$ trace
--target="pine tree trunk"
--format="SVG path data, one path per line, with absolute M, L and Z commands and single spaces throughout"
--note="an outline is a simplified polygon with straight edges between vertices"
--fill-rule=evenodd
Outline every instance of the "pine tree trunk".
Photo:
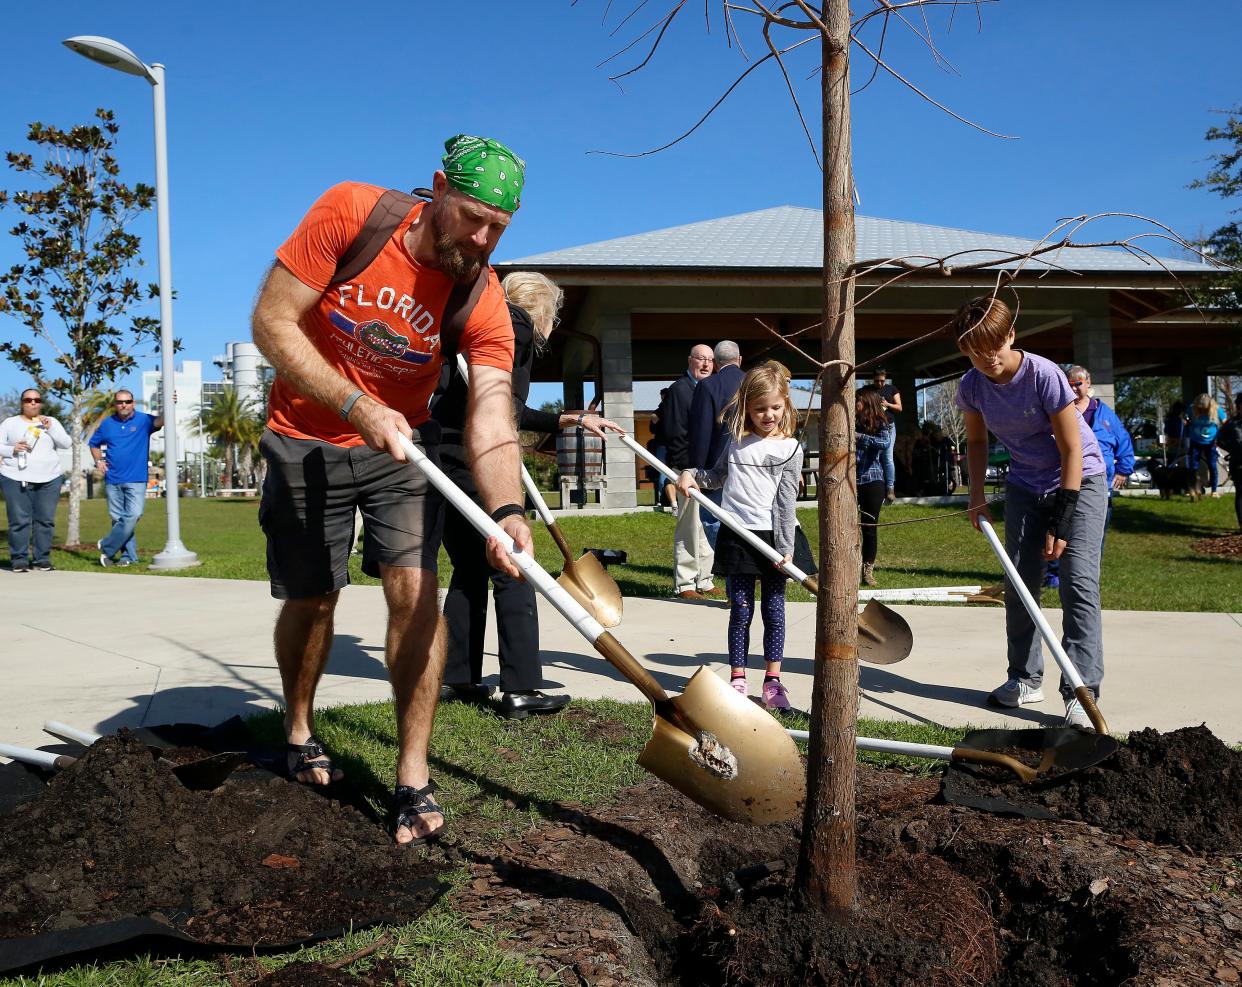
M 81 447 L 84 430 L 80 405 L 80 395 L 75 394 L 72 406 L 69 434 L 71 439 L 71 461 L 68 509 L 65 543 L 67 547 L 79 546 L 81 542 L 80 532 L 81 522 L 81 504 L 84 482 L 81 466 Z
M 833 367 L 825 374 L 820 429 L 820 471 L 819 500 L 820 572 L 816 619 L 816 663 L 808 760 L 808 793 L 796 884 L 812 908 L 843 916 L 853 910 L 857 892 L 855 845 L 855 746 L 858 687 L 857 646 L 857 598 L 860 561 L 854 454 L 854 388 L 852 375 Z M 826 0 L 823 14 L 830 33 L 823 41 L 824 283 L 821 359 L 855 362 L 854 281 L 848 276 L 855 254 L 848 52 L 850 21 L 846 0 Z

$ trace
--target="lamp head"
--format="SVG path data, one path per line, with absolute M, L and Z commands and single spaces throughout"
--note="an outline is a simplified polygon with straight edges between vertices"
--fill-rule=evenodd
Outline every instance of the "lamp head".
M 63 44 L 72 50 L 98 63 L 125 73 L 145 78 L 149 81 L 155 81 L 147 65 L 128 48 L 115 40 L 98 36 L 76 36 L 65 40 Z

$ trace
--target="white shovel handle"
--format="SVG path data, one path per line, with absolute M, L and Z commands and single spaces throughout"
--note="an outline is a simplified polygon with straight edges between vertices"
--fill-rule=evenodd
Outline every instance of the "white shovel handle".
M 549 526 L 553 524 L 554 520 L 537 486 L 524 464 L 520 463 L 522 482 L 525 489 L 542 521 Z M 468 365 L 464 354 L 457 353 L 457 369 L 468 389 L 469 385 L 469 374 Z
M 45 721 L 43 728 L 44 732 L 82 744 L 86 746 L 90 746 L 101 738 L 101 734 L 76 728 L 57 721 Z
M 856 749 L 866 751 L 898 754 L 939 760 L 950 761 L 953 757 L 953 748 L 945 746 L 929 745 L 890 740 L 856 737 L 855 743 Z M 809 740 L 809 731 L 801 730 L 787 729 L 788 736 L 796 740 Z
M 53 770 L 57 767 L 56 762 L 58 758 L 64 756 L 33 749 L 29 749 L 12 745 L 0 743 L 0 755 L 12 760 L 34 765 L 49 770 Z
M 1009 580 L 1051 651 L 1063 674 L 1074 690 L 1081 690 L 1084 685 L 1082 678 L 1066 654 L 1059 640 L 1043 615 L 1038 603 L 1032 596 L 1004 548 L 990 522 L 985 517 L 979 517 L 980 528 L 989 541 L 994 552 L 1004 568 Z
M 783 556 L 774 548 L 768 545 L 739 523 L 733 515 L 716 504 L 696 489 L 690 489 L 690 495 L 699 505 L 707 510 L 760 553 L 774 563 L 780 563 L 780 570 L 800 584 L 807 580 L 808 575 L 791 562 L 783 562 Z M 623 434 L 618 437 L 628 448 L 654 468 L 676 483 L 678 479 L 677 472 L 659 460 L 629 436 Z
M 603 627 L 541 567 L 532 556 L 515 548 L 512 538 L 471 498 L 454 483 L 408 438 L 398 433 L 399 442 L 409 461 L 424 474 L 436 489 L 485 537 L 496 537 L 529 582 L 592 644 L 605 632 Z

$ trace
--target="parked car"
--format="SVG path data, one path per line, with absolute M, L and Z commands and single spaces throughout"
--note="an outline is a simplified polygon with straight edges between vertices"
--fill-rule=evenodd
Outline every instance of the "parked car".
M 1134 470 L 1127 479 L 1126 486 L 1132 488 L 1149 487 L 1152 483 L 1152 475 L 1151 471 L 1154 461 L 1150 460 L 1140 460 L 1136 462 Z

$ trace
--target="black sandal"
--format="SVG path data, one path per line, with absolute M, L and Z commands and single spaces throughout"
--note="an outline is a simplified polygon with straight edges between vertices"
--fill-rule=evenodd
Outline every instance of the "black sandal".
M 390 834 L 395 841 L 397 830 L 404 826 L 413 832 L 412 822 L 417 816 L 435 813 L 444 814 L 443 807 L 434 800 L 431 793 L 436 791 L 437 787 L 434 781 L 429 781 L 427 785 L 421 788 L 399 785 L 395 786 L 392 798 Z M 437 830 L 422 837 L 415 836 L 410 842 L 397 844 L 402 847 L 416 847 L 439 839 L 445 827 L 443 823 Z
M 333 779 L 333 774 L 336 769 L 331 759 L 327 757 L 325 749 L 320 741 L 312 734 L 305 744 L 286 743 L 286 754 L 298 754 L 293 767 L 288 767 L 286 755 L 286 776 L 288 780 L 295 781 L 302 784 L 314 785 L 317 783 L 298 779 L 298 774 L 314 769 L 323 769 L 329 776 L 329 785 L 340 779 Z

